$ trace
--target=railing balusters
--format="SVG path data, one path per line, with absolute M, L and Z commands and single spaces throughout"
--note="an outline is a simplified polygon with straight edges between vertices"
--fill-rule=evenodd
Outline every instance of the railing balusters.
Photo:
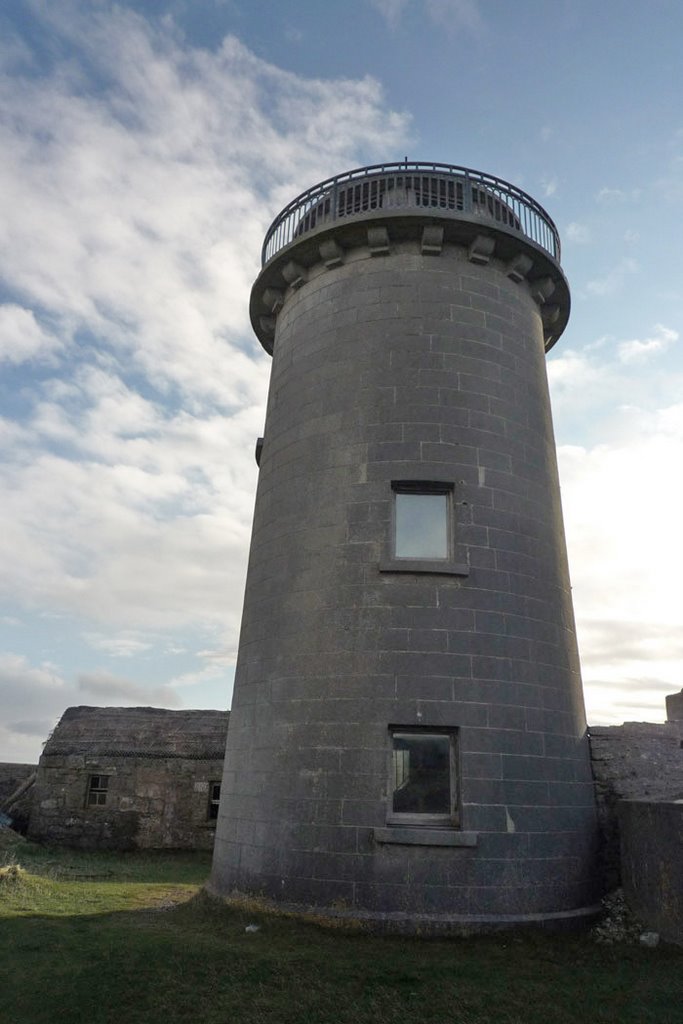
M 373 165 L 330 178 L 297 197 L 279 214 L 268 231 L 262 250 L 262 264 L 266 263 L 299 236 L 325 223 L 373 209 L 406 205 L 462 212 L 467 215 L 481 215 L 520 232 L 550 253 L 556 260 L 560 260 L 560 241 L 555 225 L 542 207 L 528 194 L 501 179 L 466 168 L 443 164 L 405 161 L 401 163 Z

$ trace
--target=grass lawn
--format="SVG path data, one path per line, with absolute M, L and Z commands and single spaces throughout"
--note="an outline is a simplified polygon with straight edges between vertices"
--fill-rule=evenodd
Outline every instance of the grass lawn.
M 423 1024 L 584 1024 L 680 1024 L 683 1019 L 683 948 L 598 945 L 590 936 L 552 936 L 527 933 L 432 941 L 339 932 L 285 918 L 226 907 L 203 896 L 201 885 L 209 871 L 209 856 L 197 854 L 80 854 L 47 850 L 0 831 L 0 862 L 19 864 L 21 869 L 0 869 L 0 1024 L 262 1024 Z M 251 922 L 260 926 L 257 932 L 244 931 Z

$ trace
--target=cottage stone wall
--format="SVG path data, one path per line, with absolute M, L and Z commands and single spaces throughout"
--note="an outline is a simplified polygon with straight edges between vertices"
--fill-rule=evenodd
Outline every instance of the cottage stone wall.
M 179 712 L 150 708 L 86 708 L 69 708 L 45 747 L 37 772 L 28 833 L 31 838 L 74 847 L 121 850 L 139 848 L 212 849 L 216 822 L 210 813 L 211 784 L 221 782 L 228 712 L 208 711 Z M 92 778 L 106 776 L 106 791 L 101 804 L 89 801 Z
M 89 758 L 83 754 L 51 757 L 42 767 L 35 787 L 29 831 L 31 838 L 82 848 L 104 849 L 163 848 L 213 849 L 215 821 L 209 820 L 209 783 L 221 781 L 222 759 L 211 761 L 180 758 L 108 757 Z M 107 800 L 105 806 L 88 806 L 88 787 L 91 775 L 105 775 L 109 777 Z

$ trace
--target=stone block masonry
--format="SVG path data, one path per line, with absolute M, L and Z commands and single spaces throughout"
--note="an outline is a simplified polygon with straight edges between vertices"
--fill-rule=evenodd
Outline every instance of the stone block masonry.
M 560 330 L 570 309 L 568 289 L 556 258 L 526 236 L 510 213 L 477 189 L 476 209 L 410 206 L 403 178 L 389 205 L 354 207 L 354 216 L 320 223 L 320 214 L 331 208 L 325 194 L 263 269 L 252 294 L 252 322 L 273 360 L 211 891 L 250 891 L 293 906 L 368 918 L 471 927 L 531 920 L 562 921 L 591 914 L 596 897 L 595 814 L 544 357 L 558 330 L 546 327 L 545 302 L 552 294 Z M 426 516 L 436 531 L 416 542 L 400 523 L 421 523 Z

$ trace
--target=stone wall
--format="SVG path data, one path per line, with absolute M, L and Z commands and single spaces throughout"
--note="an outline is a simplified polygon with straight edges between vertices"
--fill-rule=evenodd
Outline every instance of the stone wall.
M 683 722 L 670 721 L 662 724 L 629 722 L 620 726 L 602 727 L 590 727 L 590 739 L 592 762 L 601 835 L 600 860 L 599 866 L 607 891 L 614 888 L 621 883 L 619 826 L 617 807 L 620 800 L 641 799 L 659 800 L 683 798 Z
M 646 927 L 657 932 L 667 941 L 683 944 L 683 830 L 683 801 L 626 800 L 619 805 L 623 883 L 626 897 L 629 905 Z
M 98 708 L 85 706 L 68 708 L 46 745 L 37 770 L 28 833 L 31 838 L 75 847 L 106 849 L 160 848 L 211 849 L 214 841 L 216 803 L 211 801 L 212 785 L 220 783 L 229 713 L 211 710 L 174 711 L 156 708 Z
M 28 825 L 30 810 L 32 785 L 37 769 L 37 765 L 18 763 L 0 763 L 0 812 L 6 814 L 11 821 L 12 827 L 21 832 L 25 831 Z
M 96 758 L 74 754 L 50 757 L 42 766 L 34 790 L 29 832 L 31 838 L 82 848 L 102 849 L 165 848 L 212 849 L 216 822 L 209 819 L 209 792 L 211 783 L 221 781 L 222 759 L 211 761 L 181 758 L 105 756 Z M 95 775 L 108 776 L 106 803 L 102 806 L 88 806 L 89 779 Z
M 0 763 L 0 809 L 3 809 L 6 803 L 16 791 L 36 770 L 37 766 L 34 764 L 12 763 Z

